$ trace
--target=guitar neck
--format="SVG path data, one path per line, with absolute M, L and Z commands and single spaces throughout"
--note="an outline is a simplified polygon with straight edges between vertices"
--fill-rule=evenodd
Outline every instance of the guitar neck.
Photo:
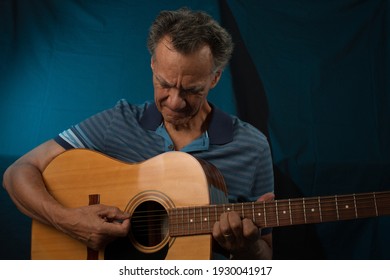
M 177 208 L 169 209 L 169 231 L 171 236 L 184 236 L 211 233 L 214 223 L 219 220 L 220 215 L 225 212 L 234 211 L 238 212 L 242 218 L 247 218 L 252 220 L 260 228 L 287 226 L 293 225 L 318 223 L 374 217 L 390 214 L 390 191 L 385 192 L 378 192 L 343 195 L 278 200 L 263 202 L 240 203 Z

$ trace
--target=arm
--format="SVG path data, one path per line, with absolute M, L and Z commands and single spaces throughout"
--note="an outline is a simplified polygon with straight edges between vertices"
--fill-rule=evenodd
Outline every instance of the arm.
M 126 236 L 129 226 L 128 214 L 122 213 L 118 208 L 101 205 L 95 205 L 72 209 L 64 207 L 60 204 L 48 193 L 42 178 L 42 173 L 51 160 L 65 150 L 54 141 L 51 140 L 44 143 L 23 156 L 8 168 L 4 174 L 3 181 L 4 186 L 13 201 L 20 211 L 32 218 L 52 226 L 83 242 L 88 246 L 94 249 L 98 249 L 102 247 L 115 236 Z M 124 223 L 111 223 L 112 220 L 124 220 Z
M 261 235 L 261 230 L 258 229 L 250 219 L 245 218 L 241 220 L 241 217 L 235 212 L 228 212 L 221 215 L 220 221 L 216 222 L 213 229 L 213 236 L 220 245 L 231 253 L 233 259 L 272 259 L 272 233 Z M 258 199 L 258 201 L 272 200 L 275 194 L 267 193 Z

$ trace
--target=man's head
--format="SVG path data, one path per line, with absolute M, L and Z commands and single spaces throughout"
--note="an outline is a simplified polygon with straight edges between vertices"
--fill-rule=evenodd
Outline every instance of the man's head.
M 153 24 L 149 35 L 148 46 L 152 55 L 151 62 L 151 67 L 153 71 L 153 82 L 155 94 L 155 102 L 166 123 L 172 125 L 177 129 L 181 127 L 194 128 L 199 126 L 211 110 L 207 100 L 209 90 L 215 87 L 221 77 L 221 73 L 230 58 L 232 50 L 232 43 L 230 35 L 215 21 L 209 16 L 202 12 L 194 12 L 184 9 L 176 11 L 162 11 Z
M 230 58 L 233 50 L 233 44 L 230 34 L 223 28 L 209 15 L 201 11 L 193 11 L 183 8 L 176 11 L 163 11 L 157 16 L 150 29 L 148 40 L 148 48 L 152 56 L 154 56 L 157 45 L 165 36 L 170 36 L 172 44 L 176 51 L 183 54 L 187 54 L 192 53 L 205 45 L 208 45 L 213 56 L 214 72 L 223 70 Z

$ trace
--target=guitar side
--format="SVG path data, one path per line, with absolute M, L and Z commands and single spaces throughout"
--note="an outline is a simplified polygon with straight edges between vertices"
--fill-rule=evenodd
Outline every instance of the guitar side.
M 73 149 L 65 152 L 54 159 L 42 174 L 49 192 L 63 205 L 71 208 L 89 205 L 89 194 L 99 194 L 101 204 L 115 206 L 124 211 L 131 212 L 139 204 L 146 200 L 155 201 L 168 208 L 201 205 L 208 205 L 210 201 L 208 180 L 201 165 L 195 158 L 187 154 L 179 152 L 168 152 L 138 164 L 128 164 L 89 150 L 79 149 Z M 33 220 L 32 228 L 31 253 L 31 259 L 87 259 L 87 249 L 84 244 L 49 226 Z M 212 238 L 210 234 L 176 237 L 166 236 L 163 246 L 169 247 L 164 259 L 209 259 L 211 255 L 211 246 Z M 148 250 L 155 251 L 159 250 L 159 244 L 151 248 L 139 247 L 147 256 Z M 104 259 L 104 250 L 100 250 L 99 259 Z

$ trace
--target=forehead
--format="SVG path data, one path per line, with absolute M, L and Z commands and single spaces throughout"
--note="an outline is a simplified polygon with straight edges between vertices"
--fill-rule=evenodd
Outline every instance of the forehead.
M 203 46 L 198 50 L 189 54 L 184 54 L 177 51 L 174 48 L 168 37 L 164 37 L 157 45 L 153 59 L 154 61 L 154 70 L 158 73 L 163 73 L 166 75 L 176 77 L 180 76 L 181 77 L 189 76 L 201 78 L 207 76 L 212 73 L 213 65 L 213 60 L 210 48 L 207 45 Z

